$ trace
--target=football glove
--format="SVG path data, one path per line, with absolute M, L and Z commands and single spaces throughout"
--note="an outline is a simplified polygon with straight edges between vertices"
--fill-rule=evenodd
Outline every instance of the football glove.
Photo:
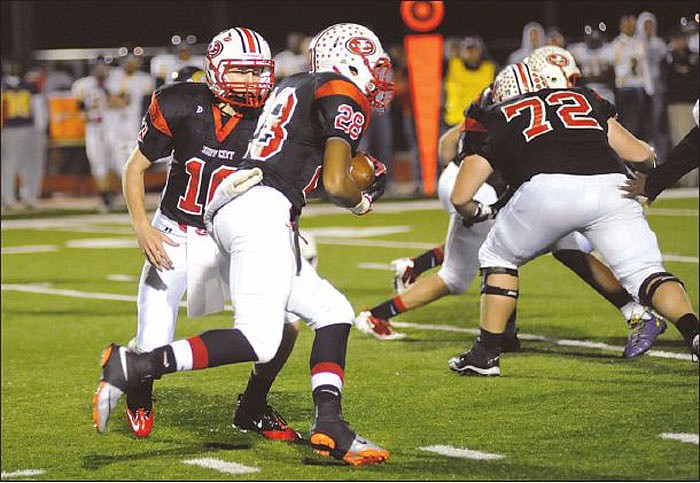
M 465 227 L 470 227 L 476 223 L 482 222 L 491 219 L 495 218 L 498 212 L 498 208 L 497 208 L 492 205 L 484 204 L 478 201 L 473 201 L 477 206 L 477 210 L 475 214 L 471 217 L 467 218 L 463 218 L 462 222 Z
M 372 183 L 363 194 L 360 203 L 350 209 L 351 212 L 359 216 L 363 215 L 371 211 L 372 204 L 382 196 L 385 190 L 388 179 L 388 170 L 385 164 L 378 160 L 373 156 L 367 153 L 363 153 L 371 160 L 374 166 L 374 179 Z

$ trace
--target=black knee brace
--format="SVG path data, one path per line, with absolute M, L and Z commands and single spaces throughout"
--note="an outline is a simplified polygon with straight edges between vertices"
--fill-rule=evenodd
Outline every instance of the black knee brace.
M 669 272 L 658 272 L 648 276 L 642 283 L 639 289 L 638 296 L 641 304 L 648 306 L 652 305 L 652 299 L 654 294 L 662 284 L 669 282 L 678 282 L 683 288 L 684 286 L 682 281 Z
M 482 280 L 481 287 L 481 294 L 501 295 L 517 299 L 520 291 L 511 289 L 506 289 L 487 284 L 487 277 L 491 274 L 507 274 L 518 278 L 518 271 L 516 270 L 503 267 L 487 267 L 479 269 Z

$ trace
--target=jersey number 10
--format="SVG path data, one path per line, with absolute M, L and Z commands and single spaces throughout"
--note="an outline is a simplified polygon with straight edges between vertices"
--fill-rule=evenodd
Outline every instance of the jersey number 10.
M 207 180 L 203 179 L 202 174 L 204 167 L 205 161 L 195 157 L 187 161 L 184 166 L 189 177 L 184 196 L 180 196 L 178 202 L 177 207 L 184 212 L 194 215 L 202 215 L 204 206 L 197 202 L 201 191 L 208 185 L 206 204 L 210 201 L 213 196 L 214 192 L 223 179 L 224 179 L 237 169 L 226 166 L 221 166 L 215 169 Z

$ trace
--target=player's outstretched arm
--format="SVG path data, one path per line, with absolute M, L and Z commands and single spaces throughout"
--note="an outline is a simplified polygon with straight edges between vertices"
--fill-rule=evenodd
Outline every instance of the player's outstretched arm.
M 608 121 L 608 142 L 615 152 L 625 161 L 635 163 L 643 163 L 648 162 L 654 159 L 654 153 L 651 147 L 645 142 L 637 138 L 620 124 L 617 120 L 610 118 Z
M 173 265 L 164 248 L 163 242 L 173 246 L 179 245 L 150 224 L 145 206 L 144 172 L 152 165 L 146 156 L 136 147 L 124 167 L 122 182 L 123 192 L 130 215 L 133 227 L 136 234 L 139 246 L 153 265 L 159 270 L 172 269 Z
M 460 166 L 450 200 L 460 214 L 467 220 L 471 219 L 483 213 L 483 210 L 490 208 L 473 200 L 474 195 L 487 179 L 493 171 L 493 169 L 487 160 L 479 155 L 470 155 L 465 157 Z

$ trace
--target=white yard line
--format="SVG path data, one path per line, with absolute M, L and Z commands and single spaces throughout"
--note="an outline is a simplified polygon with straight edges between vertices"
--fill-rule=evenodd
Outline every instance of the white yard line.
M 27 469 L 25 470 L 21 470 L 10 472 L 2 472 L 0 476 L 2 479 L 11 478 L 21 477 L 36 476 L 41 475 L 46 473 L 46 471 L 42 469 Z
M 77 291 L 77 290 L 56 289 L 36 284 L 1 284 L 1 290 L 64 296 L 79 298 L 96 299 L 132 302 L 136 302 L 138 297 L 125 295 Z M 533 334 L 519 333 L 518 337 L 525 340 L 541 341 L 563 346 L 594 348 L 621 352 L 624 348 L 620 346 L 614 346 L 602 343 L 577 340 L 555 339 Z M 397 321 L 392 321 L 395 327 L 404 328 L 412 328 L 418 330 L 432 330 L 473 334 L 477 335 L 480 331 L 475 328 L 464 328 L 447 325 L 420 324 Z M 691 354 L 650 350 L 647 355 L 661 358 L 691 361 Z M 231 305 L 226 305 L 224 310 L 231 311 Z M 184 301 L 180 303 L 181 308 L 187 305 Z
M 662 439 L 675 440 L 683 442 L 698 445 L 700 440 L 700 436 L 698 434 L 686 433 L 662 433 L 659 435 Z
M 361 269 L 365 269 L 386 270 L 392 270 L 391 266 L 389 264 L 379 263 L 375 263 L 367 262 L 365 263 L 360 263 L 356 266 Z
M 418 448 L 423 451 L 435 453 L 446 456 L 456 458 L 460 458 L 480 460 L 492 460 L 504 458 L 505 455 L 494 453 L 483 452 L 474 450 L 458 448 L 446 445 L 434 445 L 432 446 L 422 447 Z
M 216 458 L 197 458 L 195 459 L 183 460 L 182 462 L 186 464 L 205 468 L 228 474 L 243 474 L 259 472 L 260 468 L 247 466 L 237 463 L 224 461 Z
M 3 255 L 8 254 L 21 254 L 34 253 L 51 252 L 56 251 L 60 249 L 60 247 L 56 245 L 26 245 L 24 246 L 15 246 L 2 248 L 1 252 Z

